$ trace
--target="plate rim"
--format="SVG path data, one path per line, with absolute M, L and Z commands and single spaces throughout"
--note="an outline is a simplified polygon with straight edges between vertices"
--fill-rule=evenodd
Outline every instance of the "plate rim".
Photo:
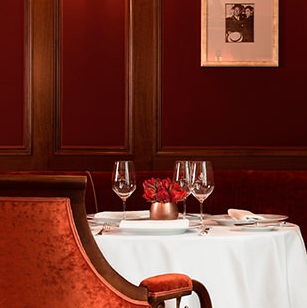
M 122 218 L 120 217 L 98 217 L 94 215 L 105 212 L 110 213 L 115 213 L 119 216 L 124 212 L 122 211 L 102 211 L 104 212 L 99 212 L 94 214 L 92 219 L 97 222 L 101 221 L 102 222 L 114 221 L 118 222 L 122 220 Z M 133 213 L 135 214 L 135 217 L 127 217 L 126 220 L 143 220 L 148 219 L 150 214 L 149 211 L 150 210 L 138 210 L 140 211 L 126 211 L 126 214 Z M 143 211 L 144 213 L 145 214 L 137 216 L 138 212 L 139 212 L 140 215 Z M 146 211 L 146 215 L 145 213 Z
M 218 223 L 226 225 L 238 225 L 251 223 L 266 223 L 270 222 L 283 221 L 289 218 L 288 217 L 287 215 L 275 214 L 254 214 L 258 216 L 263 216 L 265 219 L 259 219 L 251 220 L 253 219 L 247 220 L 237 220 L 233 219 L 227 214 L 218 214 L 216 215 L 211 215 L 208 219 L 215 221 Z M 216 216 L 224 216 L 224 218 L 218 219 L 220 218 L 216 218 Z M 265 217 L 267 216 L 271 216 L 271 218 L 266 218 Z
M 154 227 L 150 226 L 146 227 L 139 228 L 141 227 L 119 227 L 118 229 L 121 231 L 132 234 L 143 235 L 176 235 L 185 233 L 190 230 L 196 229 L 202 224 L 198 223 L 197 224 L 189 221 L 189 225 L 188 226 L 184 226 L 162 227 Z
M 123 232 L 138 235 L 176 235 L 185 233 L 190 229 L 194 228 L 196 227 L 192 227 L 188 226 L 188 227 L 160 228 L 149 228 L 151 227 L 145 228 L 137 228 L 123 227 L 119 227 L 118 229 Z
M 279 226 L 268 226 L 264 225 L 262 226 L 250 225 L 247 225 L 243 226 L 238 226 L 236 227 L 243 231 L 261 232 L 270 231 L 274 231 Z

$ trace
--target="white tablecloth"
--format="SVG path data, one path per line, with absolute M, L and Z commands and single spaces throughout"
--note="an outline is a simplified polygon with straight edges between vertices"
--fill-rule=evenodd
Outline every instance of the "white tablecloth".
M 97 243 L 109 263 L 123 276 L 131 282 L 137 285 L 146 277 L 169 272 L 175 272 L 187 274 L 192 278 L 203 282 L 210 294 L 214 308 L 307 308 L 307 260 L 305 247 L 298 227 L 286 227 L 273 231 L 264 232 L 240 231 L 234 231 L 233 228 L 216 226 L 211 229 L 208 235 L 201 237 L 197 231 L 189 231 L 185 234 L 164 236 L 160 235 L 131 235 L 116 231 L 95 237 Z M 182 308 L 186 303 L 191 308 L 198 307 L 196 295 L 185 298 L 182 302 Z M 174 304 L 169 302 L 168 307 Z

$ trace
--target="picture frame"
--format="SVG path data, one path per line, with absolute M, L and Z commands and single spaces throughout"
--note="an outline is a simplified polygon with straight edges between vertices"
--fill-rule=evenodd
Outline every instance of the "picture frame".
M 279 67 L 278 46 L 278 0 L 250 0 L 238 2 L 231 2 L 228 0 L 201 0 L 201 66 L 206 67 L 223 67 L 232 66 L 236 67 L 245 66 L 274 67 Z

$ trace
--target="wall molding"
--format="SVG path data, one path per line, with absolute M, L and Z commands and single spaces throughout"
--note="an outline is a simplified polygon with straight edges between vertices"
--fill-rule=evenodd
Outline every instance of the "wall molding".
M 55 119 L 54 124 L 55 128 L 54 141 L 54 149 L 53 154 L 57 156 L 77 155 L 88 156 L 114 156 L 118 155 L 130 157 L 134 154 L 134 138 L 133 129 L 134 125 L 133 110 L 133 102 L 131 93 L 132 79 L 132 67 L 133 60 L 131 57 L 132 42 L 131 25 L 131 7 L 130 0 L 125 0 L 125 14 L 124 18 L 125 30 L 125 41 L 126 57 L 124 60 L 126 67 L 122 69 L 126 71 L 125 86 L 125 91 L 124 132 L 125 135 L 123 144 L 116 145 L 112 146 L 103 144 L 94 146 L 90 145 L 67 145 L 63 144 L 62 135 L 63 124 L 62 121 L 62 106 L 63 102 L 62 83 L 62 67 L 63 69 L 62 45 L 63 37 L 62 39 L 63 16 L 62 0 L 57 0 L 55 6 L 55 49 L 55 73 L 56 77 L 55 84 Z M 97 133 L 96 130 L 93 134 Z M 111 133 L 109 131 L 105 133 Z M 110 102 L 105 103 L 110 104 Z
M 32 152 L 32 137 L 33 139 L 31 122 L 32 118 L 32 95 L 31 91 L 32 71 L 31 69 L 32 65 L 32 48 L 31 50 L 32 43 L 31 28 L 32 30 L 31 15 L 30 4 L 30 0 L 26 0 L 24 6 L 24 60 L 25 66 L 19 70 L 23 72 L 24 93 L 23 91 L 23 126 L 22 130 L 23 140 L 22 144 L 18 145 L 0 145 L 0 156 L 4 155 L 7 156 L 30 156 Z

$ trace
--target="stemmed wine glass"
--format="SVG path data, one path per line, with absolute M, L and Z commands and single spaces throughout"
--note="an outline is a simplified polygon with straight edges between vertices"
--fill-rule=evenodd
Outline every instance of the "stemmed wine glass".
M 186 217 L 186 201 L 187 197 L 191 194 L 191 179 L 190 166 L 190 162 L 188 161 L 176 161 L 175 164 L 173 175 L 173 182 L 177 183 L 185 190 L 187 194 L 186 198 L 184 198 L 183 203 L 183 219 L 187 218 Z
M 200 221 L 203 226 L 204 218 L 203 207 L 203 203 L 214 190 L 214 177 L 212 163 L 209 161 L 192 161 L 191 164 L 191 191 L 194 197 L 199 201 L 200 205 Z
M 122 199 L 123 205 L 123 220 L 127 219 L 126 218 L 126 201 L 136 189 L 136 185 L 135 170 L 133 161 L 115 161 L 113 169 L 112 178 L 112 188 L 115 193 Z

